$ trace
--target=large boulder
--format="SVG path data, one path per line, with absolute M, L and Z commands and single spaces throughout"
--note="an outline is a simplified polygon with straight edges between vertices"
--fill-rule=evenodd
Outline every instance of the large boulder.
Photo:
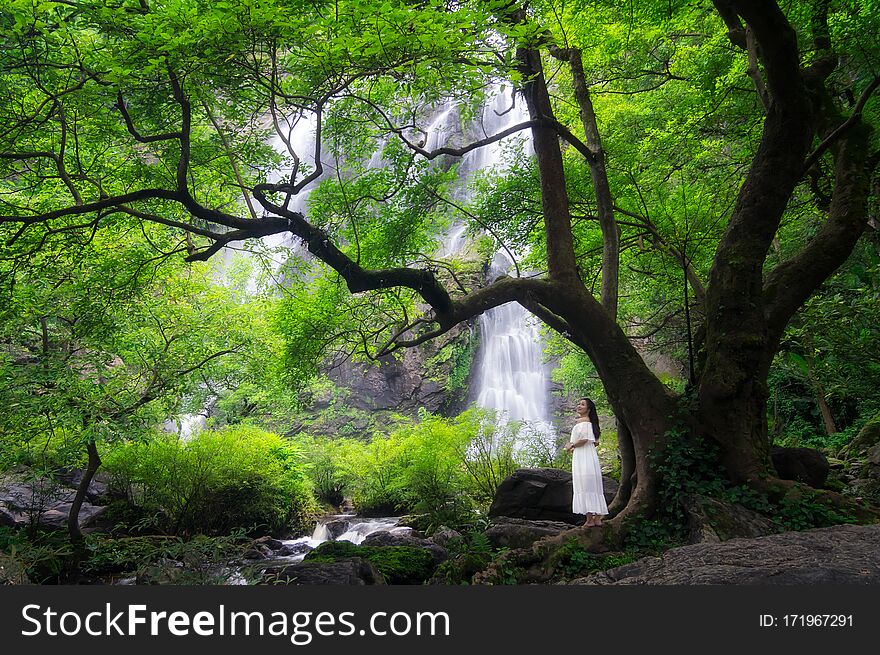
M 74 478 L 65 478 L 63 474 L 57 481 L 46 477 L 30 478 L 26 473 L 6 477 L 0 480 L 0 525 L 11 527 L 23 527 L 35 520 L 42 526 L 52 529 L 65 529 L 70 508 L 76 494 L 75 490 L 61 485 L 64 480 L 71 482 L 76 480 L 76 472 L 68 473 Z M 79 521 L 81 529 L 94 526 L 105 512 L 106 507 L 84 502 L 80 510 Z M 106 487 L 90 487 L 95 492 L 91 497 L 96 498 L 106 493 Z
M 55 504 L 52 508 L 42 513 L 39 518 L 39 523 L 44 527 L 52 529 L 67 529 L 68 520 L 71 504 L 70 502 Z M 107 510 L 107 506 L 97 506 L 84 502 L 79 510 L 78 521 L 81 528 L 89 528 L 95 526 Z
M 311 562 L 307 561 L 287 566 L 270 567 L 264 570 L 263 575 L 264 581 L 272 583 L 283 583 L 293 585 L 351 585 L 360 586 L 385 584 L 383 576 L 372 563 L 362 558 L 354 557 L 334 562 Z
M 86 497 L 88 501 L 94 504 L 99 504 L 99 501 L 106 499 L 109 493 L 109 488 L 110 478 L 109 474 L 99 471 L 93 477 L 86 492 Z M 80 468 L 76 468 L 61 472 L 57 478 L 60 483 L 67 487 L 77 489 L 85 474 L 85 470 Z
M 490 520 L 489 527 L 483 532 L 491 544 L 496 548 L 505 547 L 512 549 L 527 548 L 540 539 L 549 536 L 555 536 L 574 527 L 570 524 L 558 521 L 536 521 L 507 517 L 495 517 Z
M 63 487 L 48 478 L 29 479 L 20 477 L 11 477 L 0 480 L 0 505 L 23 514 L 37 514 L 42 510 L 46 510 L 60 503 L 72 501 L 75 495 L 75 490 Z
M 830 465 L 827 459 L 820 451 L 810 448 L 796 448 L 772 447 L 771 452 L 772 463 L 780 478 L 804 483 L 814 488 L 823 488 L 830 469 Z
M 541 521 L 560 521 L 574 525 L 582 524 L 585 516 L 571 512 L 571 507 L 573 492 L 570 472 L 559 469 L 543 468 L 519 469 L 502 481 L 497 490 L 489 511 L 489 517 L 497 517 L 501 516 Z M 603 475 L 603 482 L 606 501 L 610 503 L 616 493 L 618 484 L 612 479 Z
M 749 539 L 733 539 L 719 543 L 702 543 L 671 549 L 659 557 L 651 557 L 575 580 L 571 584 L 607 585 L 761 585 L 880 584 L 880 525 L 861 526 L 844 525 L 797 532 L 788 532 Z
M 697 494 L 690 494 L 683 497 L 680 501 L 688 520 L 689 536 L 689 543 L 715 543 L 739 537 L 752 538 L 776 533 L 780 530 L 779 526 L 767 517 L 739 505 L 724 502 Z
M 28 524 L 29 520 L 27 516 L 13 510 L 0 506 L 0 527 L 4 527 L 17 528 L 26 526 Z

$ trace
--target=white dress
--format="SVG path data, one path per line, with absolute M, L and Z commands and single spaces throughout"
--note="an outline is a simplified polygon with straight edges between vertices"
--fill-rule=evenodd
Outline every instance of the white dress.
M 585 514 L 589 513 L 605 515 L 608 511 L 603 491 L 602 475 L 593 435 L 592 425 L 590 421 L 575 423 L 571 433 L 570 442 L 575 442 L 585 438 L 590 440 L 585 444 L 572 450 L 572 473 L 573 493 L 572 512 L 579 514 Z

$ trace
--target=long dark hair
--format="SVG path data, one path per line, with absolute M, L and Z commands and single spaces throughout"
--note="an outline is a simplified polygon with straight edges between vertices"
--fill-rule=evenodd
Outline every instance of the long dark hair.
M 588 408 L 588 416 L 593 428 L 593 435 L 596 442 L 598 442 L 600 435 L 600 430 L 597 410 L 594 402 L 589 397 L 583 397 L 578 400 L 582 400 L 586 401 Z

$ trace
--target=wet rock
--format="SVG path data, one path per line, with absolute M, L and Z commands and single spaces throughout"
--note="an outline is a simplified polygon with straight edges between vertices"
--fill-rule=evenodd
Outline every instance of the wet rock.
M 255 544 L 244 553 L 244 558 L 250 560 L 259 560 L 268 559 L 274 556 L 273 550 L 262 544 Z
M 651 557 L 576 580 L 571 584 L 610 585 L 760 585 L 880 584 L 880 525 L 861 526 L 846 525 L 796 532 L 788 532 L 751 539 L 733 539 L 719 543 L 702 543 L 671 549 L 659 557 Z
M 294 556 L 304 554 L 310 552 L 314 548 L 306 542 L 299 542 L 301 543 L 289 544 L 284 544 L 276 553 L 283 556 Z
M 283 548 L 285 544 L 280 540 L 268 536 L 264 536 L 255 540 L 254 543 L 256 545 L 261 545 L 267 547 L 271 551 L 279 551 Z
M 509 476 L 499 485 L 489 511 L 490 518 L 502 516 L 542 521 L 560 521 L 574 525 L 583 524 L 584 516 L 570 512 L 573 494 L 570 472 L 559 469 L 543 468 L 519 469 Z M 610 503 L 616 493 L 618 485 L 613 479 L 603 476 L 603 484 L 606 501 Z
M 494 547 L 506 547 L 512 549 L 527 548 L 540 539 L 549 536 L 554 536 L 572 528 L 572 524 L 556 521 L 537 521 L 507 517 L 496 517 L 491 519 L 489 527 L 484 533 Z

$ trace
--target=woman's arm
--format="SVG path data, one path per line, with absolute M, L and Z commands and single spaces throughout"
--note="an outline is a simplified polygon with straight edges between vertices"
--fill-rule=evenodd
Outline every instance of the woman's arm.
M 591 424 L 587 422 L 587 432 L 586 437 L 582 438 L 570 443 L 572 449 L 578 447 L 582 446 L 589 442 L 593 442 L 596 440 L 593 436 L 593 429 Z

